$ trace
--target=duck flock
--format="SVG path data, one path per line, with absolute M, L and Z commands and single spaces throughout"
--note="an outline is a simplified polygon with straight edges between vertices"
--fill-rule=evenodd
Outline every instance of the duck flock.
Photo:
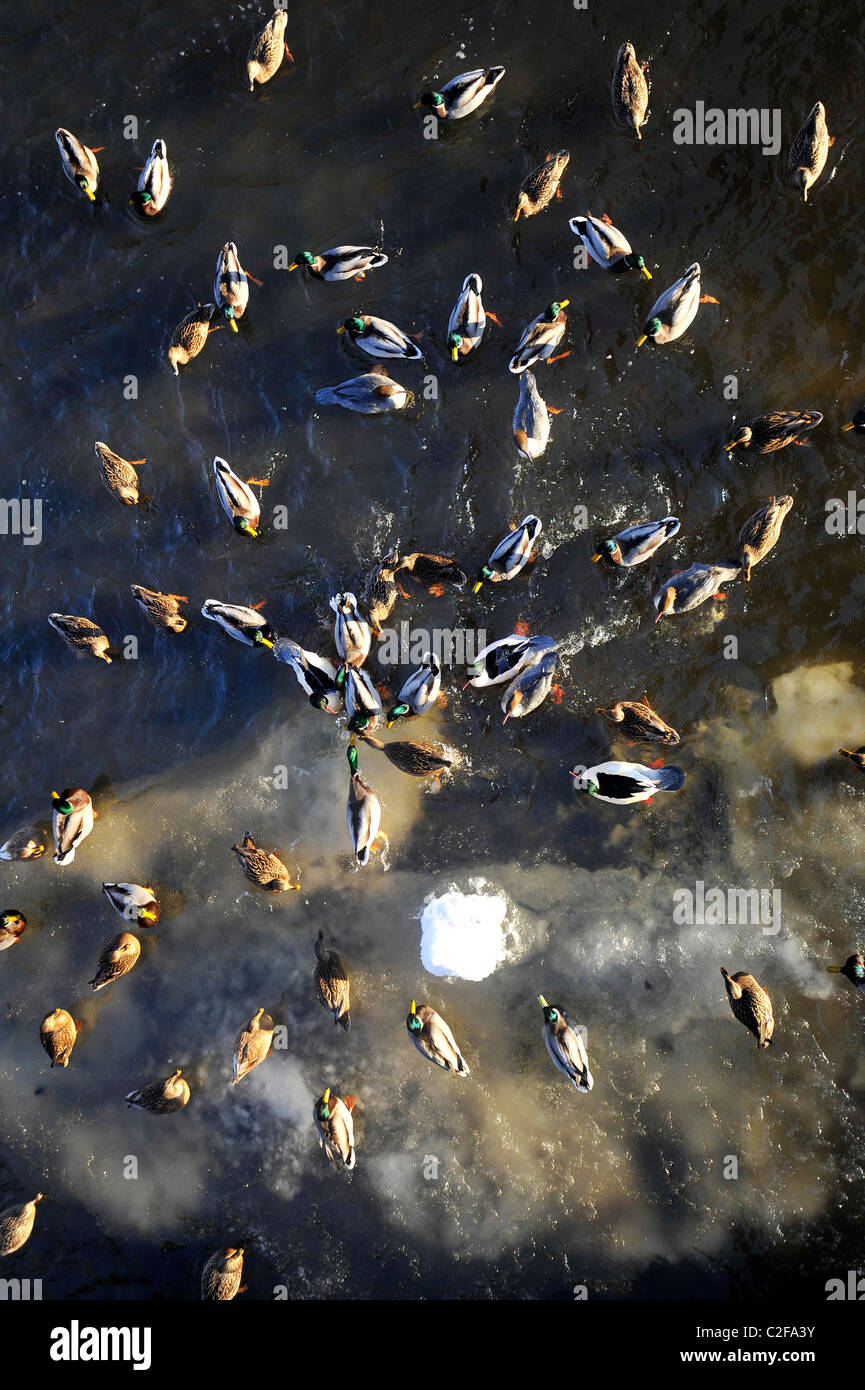
M 207 597 L 200 613 L 244 645 L 263 648 L 291 668 L 313 709 L 336 719 L 348 734 L 347 828 L 355 865 L 363 869 L 387 843 L 381 802 L 359 768 L 359 749 L 381 751 L 398 770 L 439 787 L 464 760 L 458 749 L 423 738 L 382 741 L 373 732 L 381 725 L 408 727 L 444 702 L 442 660 L 430 650 L 394 695 L 376 685 L 364 666 L 398 599 L 465 589 L 470 579 L 456 558 L 429 552 L 391 553 L 379 559 L 356 593 L 347 589 L 332 596 L 333 654 L 310 652 L 274 629 L 259 608 Z M 772 496 L 743 523 L 728 556 L 669 573 L 659 566 L 659 550 L 681 530 L 678 517 L 636 521 L 600 543 L 594 561 L 625 569 L 652 562 L 660 576 L 653 599 L 656 623 L 725 597 L 724 587 L 750 576 L 778 543 L 794 498 Z M 415 337 L 376 314 L 357 314 L 336 330 L 372 361 L 370 370 L 317 392 L 318 403 L 370 415 L 405 411 L 415 397 L 383 364 L 421 363 L 424 354 Z M 478 690 L 501 685 L 503 721 L 530 716 L 548 697 L 560 698 L 558 649 L 553 638 L 521 630 L 487 644 L 465 672 L 465 685 Z M 533 463 L 543 455 L 550 435 L 550 415 L 532 368 L 566 357 L 567 298 L 543 306 L 524 329 L 507 366 L 519 383 L 512 433 L 520 456 Z M 212 301 L 198 304 L 173 330 L 166 357 L 176 375 L 201 354 L 214 330 L 237 332 L 256 280 L 242 265 L 236 243 L 228 242 L 217 255 Z M 658 758 L 649 763 L 614 758 L 571 774 L 580 795 L 627 807 L 683 788 L 686 773 Z M 683 337 L 710 296 L 701 294 L 701 267 L 696 261 L 653 302 L 637 344 L 661 348 Z M 474 589 L 516 581 L 534 560 L 543 522 L 532 513 L 516 523 L 490 518 L 489 532 L 505 532 L 476 573 Z M 806 442 L 824 418 L 817 409 L 772 410 L 733 428 L 725 448 L 765 454 Z M 614 276 L 633 270 L 652 280 L 646 261 L 608 217 L 587 211 L 568 220 L 589 261 Z M 501 66 L 463 73 L 417 101 L 425 121 L 458 122 L 479 109 L 507 74 Z M 617 696 L 601 710 L 612 736 L 629 746 L 674 747 L 681 739 L 644 694 L 640 699 Z M 594 1085 L 582 1031 L 572 1028 L 563 1009 L 539 994 L 545 1044 L 555 1066 L 582 1093 Z M 268 480 L 239 477 L 224 458 L 215 457 L 212 470 L 216 499 L 240 538 L 253 544 L 261 528 L 261 505 L 256 493 Z M 93 830 L 98 813 L 87 790 L 70 786 L 52 793 L 54 864 L 67 866 Z M 319 252 L 301 251 L 289 267 L 323 282 L 361 280 L 389 263 L 380 247 L 343 245 Z M 338 1170 L 356 1167 L 353 1113 L 357 1101 L 326 1086 L 313 1109 L 320 1144 Z M 406 1020 L 408 1036 L 422 1056 L 458 1077 L 471 1074 L 449 1025 L 430 1005 L 412 1001 Z M 487 320 L 480 274 L 467 273 L 447 324 L 446 343 L 453 365 L 482 350 Z M 648 81 L 631 43 L 623 43 L 616 57 L 610 93 L 615 120 L 639 137 L 648 116 Z M 823 172 L 830 144 L 823 105 L 817 102 L 791 147 L 788 178 L 806 199 Z M 721 970 L 731 1011 L 765 1049 L 772 1039 L 775 1023 L 769 994 L 749 972 Z M 314 987 L 317 999 L 345 1032 L 351 1027 L 349 970 L 320 930 L 315 945 Z M 561 149 L 530 173 L 515 196 L 514 219 L 538 216 L 559 201 L 570 154 Z M 271 894 L 299 889 L 298 876 L 248 832 L 232 848 L 247 879 Z M 129 202 L 140 217 L 159 218 L 169 202 L 172 180 L 166 143 L 157 138 Z M 278 8 L 250 46 L 247 68 L 250 90 L 271 80 L 291 53 L 285 38 L 287 11 Z M 101 202 L 98 151 L 62 127 L 55 134 L 64 174 L 90 203 Z M 55 612 L 47 620 L 77 655 L 111 662 L 122 657 L 100 626 L 86 615 Z M 274 1044 L 275 1020 L 260 1007 L 236 1034 L 233 1084 L 266 1059 Z M 104 883 L 106 897 L 128 928 L 151 929 L 161 917 L 155 892 L 142 884 Z M 190 1101 L 190 1088 L 179 1069 L 128 1093 L 127 1102 L 156 1116 L 178 1112 Z M 138 466 L 98 440 L 95 447 L 101 478 L 110 495 L 127 508 L 140 505 Z M 200 1294 L 206 1299 L 231 1300 L 241 1288 L 244 1250 L 232 1246 L 216 1250 L 204 1269 Z M 132 594 L 149 620 L 166 634 L 179 635 L 188 627 L 187 597 L 130 584 Z M 130 973 L 140 956 L 140 941 L 125 928 L 99 954 L 90 988 L 98 992 Z M 38 1033 L 53 1068 L 71 1064 L 80 1024 L 60 1006 L 43 1018 Z M 0 1254 L 11 1254 L 28 1242 L 42 1193 L 0 1213 Z M 37 861 L 45 851 L 45 835 L 35 825 L 15 832 L 0 849 L 5 860 Z M 27 925 L 24 912 L 9 908 L 0 918 L 0 951 L 23 941 Z M 859 952 L 832 969 L 865 990 L 865 959 Z M 841 751 L 865 769 L 865 748 Z M 865 434 L 865 409 L 845 427 Z

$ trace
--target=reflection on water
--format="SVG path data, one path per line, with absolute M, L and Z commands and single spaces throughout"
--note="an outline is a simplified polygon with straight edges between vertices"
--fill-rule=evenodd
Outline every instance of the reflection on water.
M 2 713 L 7 791 L 1 834 L 49 817 L 51 787 L 88 786 L 101 816 L 72 866 L 0 863 L 3 900 L 28 916 L 28 935 L 0 958 L 6 1019 L 0 1135 L 0 1208 L 32 1189 L 49 1193 L 13 1273 L 42 1277 L 46 1297 L 196 1297 L 200 1262 L 230 1239 L 247 1247 L 247 1297 L 328 1297 L 554 1296 L 767 1294 L 843 1273 L 856 1255 L 851 1214 L 863 1201 L 861 1000 L 824 970 L 859 945 L 861 776 L 833 752 L 865 741 L 859 538 L 826 536 L 825 501 L 859 485 L 862 443 L 838 430 L 862 388 L 859 186 L 847 153 L 861 133 L 862 46 L 844 6 L 696 5 L 674 22 L 640 8 L 530 11 L 495 0 L 470 22 L 455 4 L 341 5 L 291 13 L 287 34 L 296 63 L 250 97 L 243 65 L 258 6 L 189 4 L 129 14 L 101 3 L 7 17 L 7 143 L 16 160 L 1 211 L 8 243 L 2 343 L 3 495 L 43 499 L 41 545 L 3 538 Z M 310 710 L 289 669 L 197 617 L 204 598 L 259 604 L 277 631 L 329 652 L 329 595 L 353 586 L 390 547 L 450 552 L 473 575 L 507 525 L 533 510 L 545 521 L 537 565 L 504 588 L 399 600 L 392 621 L 505 635 L 520 623 L 559 642 L 564 699 L 502 729 L 497 691 L 461 691 L 463 671 L 446 673 L 447 705 L 425 719 L 424 734 L 460 746 L 468 764 L 435 796 L 364 748 L 360 765 L 381 798 L 390 844 L 384 864 L 353 870 L 344 826 L 347 776 L 342 725 Z M 629 811 L 577 798 L 567 769 L 604 760 L 610 746 L 596 706 L 643 693 L 681 733 L 685 791 Z M 430 893 L 467 892 L 478 878 L 508 900 L 509 958 L 482 982 L 441 980 L 421 971 L 419 915 Z M 418 403 L 391 419 L 316 407 L 314 391 L 362 370 L 334 329 L 350 312 L 373 310 L 419 335 L 428 365 L 399 368 Z M 653 628 L 651 598 L 664 571 L 726 556 L 742 523 L 772 493 L 795 498 L 777 550 L 727 600 Z M 523 327 L 554 295 L 570 297 L 567 360 L 538 370 L 554 416 L 548 452 L 534 465 L 518 459 L 510 430 L 517 389 L 505 366 Z M 171 328 L 210 289 L 217 252 L 229 238 L 259 279 L 238 335 L 220 331 L 177 380 L 163 358 Z M 781 107 L 785 142 L 777 165 L 749 149 L 673 146 L 671 111 L 696 102 Z M 101 947 L 120 929 L 100 884 L 131 880 L 156 888 L 164 913 L 130 975 L 95 997 L 86 988 Z M 810 444 L 765 457 L 723 453 L 732 373 L 741 417 L 771 408 L 820 408 L 826 419 Z M 675 924 L 674 894 L 696 884 L 781 889 L 781 927 Z M 508 70 L 484 111 L 427 142 L 412 103 L 429 84 L 492 61 Z M 652 295 L 697 258 L 714 297 L 678 346 L 633 348 Z M 574 269 L 569 215 L 607 212 L 647 260 L 656 284 Z M 362 283 L 323 284 L 273 269 L 275 251 L 382 239 L 391 261 Z M 652 61 L 651 117 L 639 147 L 612 125 L 606 85 L 616 48 L 628 36 Z M 782 186 L 786 145 L 817 98 L 838 140 L 805 209 Z M 674 513 L 683 527 L 659 558 L 629 575 L 590 562 L 595 542 L 629 522 Z M 543 1045 L 538 991 L 586 1027 L 595 1090 L 578 1096 L 552 1068 Z M 318 1151 L 311 1107 L 325 1085 L 356 1096 L 357 1171 L 342 1181 Z M 465 1084 L 425 1064 L 404 1035 L 413 996 L 444 1013 L 472 1066 Z M 719 967 L 752 970 L 773 996 L 775 1044 L 760 1055 L 728 1012 Z M 266 477 L 261 541 L 246 544 L 221 514 L 210 474 L 217 453 L 242 477 Z M 346 1036 L 314 1001 L 314 939 L 323 927 L 352 968 L 352 1031 Z M 447 317 L 467 273 L 481 273 L 491 322 L 481 350 L 454 368 L 445 349 Z M 117 645 L 137 637 L 137 660 L 77 664 L 45 621 L 50 611 L 89 614 Z M 253 891 L 230 849 L 246 829 L 302 872 L 302 891 L 274 898 Z M 107 203 L 92 209 L 62 178 L 52 134 L 59 123 L 99 146 Z M 560 204 L 513 227 L 513 198 L 526 171 L 563 144 L 572 151 Z M 164 217 L 135 221 L 126 200 L 155 137 L 165 138 L 176 183 Z M 285 1027 L 287 1046 L 231 1088 L 233 1036 L 259 1005 Z M 104 492 L 92 448 L 97 438 L 142 466 L 146 506 L 129 512 Z M 193 1092 L 181 1114 L 159 1118 L 124 1107 L 125 1093 L 180 1066 Z M 145 622 L 130 583 L 189 596 L 190 628 L 169 638 Z M 47 1071 L 38 1021 L 59 1005 L 84 1023 L 69 1069 Z M 393 693 L 407 672 L 369 664 Z

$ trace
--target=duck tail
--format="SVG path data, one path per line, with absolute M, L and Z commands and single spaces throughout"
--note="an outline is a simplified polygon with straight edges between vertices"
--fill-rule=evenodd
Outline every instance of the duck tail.
M 347 1032 L 351 1030 L 351 1020 L 350 1013 L 347 1011 L 337 1019 L 337 1023 Z
M 652 774 L 659 790 L 674 792 L 680 790 L 686 779 L 686 775 L 683 770 L 677 767 L 665 767 L 658 769 L 652 769 Z

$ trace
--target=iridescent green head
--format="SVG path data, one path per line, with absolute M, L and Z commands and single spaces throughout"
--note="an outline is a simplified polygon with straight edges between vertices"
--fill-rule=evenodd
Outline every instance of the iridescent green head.
M 246 517 L 240 516 L 234 516 L 233 521 L 234 529 L 240 534 L 256 537 L 258 533 L 253 527 Z
M 418 1033 L 422 1031 L 423 1025 L 422 1021 L 418 1016 L 416 1012 L 416 1004 L 414 1000 L 411 1003 L 411 1008 L 406 1020 L 407 1028 L 411 1033 Z
M 130 203 L 141 208 L 145 207 L 152 202 L 152 197 L 150 193 L 145 190 L 139 190 L 133 192 L 130 197 Z
M 52 791 L 52 800 L 54 809 L 59 815 L 67 816 L 73 813 L 73 807 L 70 801 L 59 795 L 56 791 Z
M 354 713 L 348 722 L 347 727 L 350 732 L 355 733 L 361 733 L 368 729 L 371 722 L 371 716 L 363 712 L 359 711 Z
M 410 712 L 410 706 L 405 703 L 400 703 L 391 708 L 387 713 L 386 721 L 388 729 L 399 718 L 407 716 Z
M 312 253 L 308 251 L 302 251 L 297 253 L 294 259 L 296 263 L 302 263 L 309 266 L 314 264 L 316 260 L 316 256 Z
M 331 1112 L 329 1103 L 331 1091 L 328 1086 L 325 1091 L 319 1102 L 318 1109 L 318 1116 L 320 1120 L 325 1121 L 329 1120 Z
M 560 1015 L 558 1010 L 548 1005 L 546 999 L 540 993 L 537 997 L 542 1008 L 545 1022 L 551 1024 L 555 1024 L 558 1020 Z
M 358 334 L 363 333 L 365 326 L 364 319 L 359 316 L 353 316 L 345 321 L 343 326 L 345 330 L 351 333 Z
M 421 96 L 420 100 L 422 104 L 429 106 L 435 109 L 440 108 L 444 105 L 444 98 L 442 94 L 436 91 L 426 91 Z
M 346 754 L 351 774 L 356 774 L 358 770 L 358 757 L 357 750 L 353 737 Z
M 647 336 L 654 338 L 660 333 L 663 325 L 661 321 L 658 317 L 654 317 L 649 323 L 647 331 Z

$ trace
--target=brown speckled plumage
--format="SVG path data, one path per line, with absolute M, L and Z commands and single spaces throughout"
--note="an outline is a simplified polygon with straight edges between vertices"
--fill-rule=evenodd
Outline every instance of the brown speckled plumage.
M 316 995 L 320 1003 L 333 1015 L 335 1023 L 340 1024 L 346 1032 L 351 1028 L 350 1008 L 350 986 L 346 965 L 339 953 L 332 949 L 326 948 L 324 944 L 324 933 L 320 930 L 315 945 L 317 963 L 313 976 Z
M 774 1031 L 774 1019 L 771 1001 L 768 994 L 750 974 L 741 972 L 731 975 L 722 966 L 721 971 L 733 1015 L 756 1037 L 758 1049 L 768 1047 Z

